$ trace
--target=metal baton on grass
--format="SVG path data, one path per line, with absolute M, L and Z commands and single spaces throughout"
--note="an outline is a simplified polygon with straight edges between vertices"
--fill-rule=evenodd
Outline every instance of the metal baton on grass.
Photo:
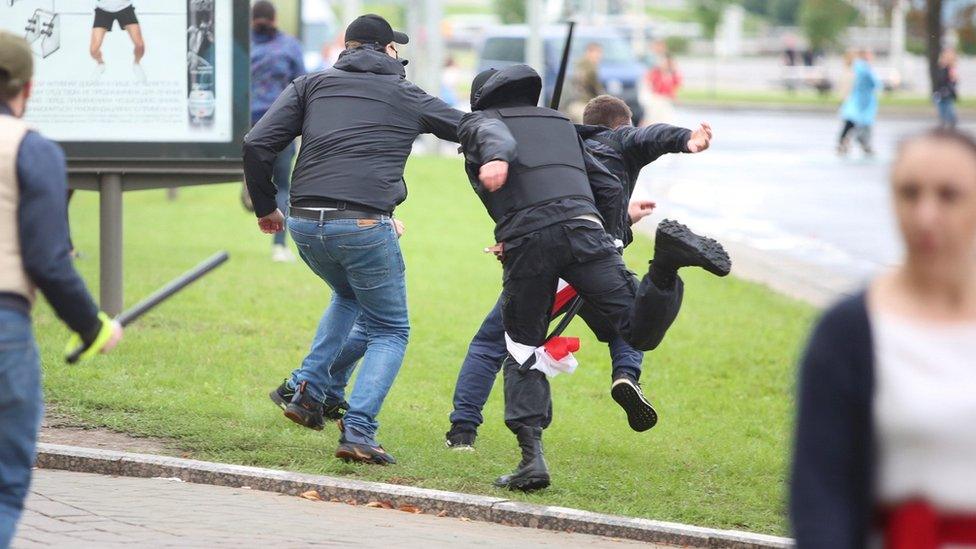
M 128 325 L 192 283 L 201 278 L 228 260 L 230 255 L 224 250 L 215 254 L 198 265 L 151 294 L 135 305 L 119 314 L 115 319 L 123 327 Z M 66 357 L 66 361 L 71 364 L 76 363 L 86 348 L 79 346 Z

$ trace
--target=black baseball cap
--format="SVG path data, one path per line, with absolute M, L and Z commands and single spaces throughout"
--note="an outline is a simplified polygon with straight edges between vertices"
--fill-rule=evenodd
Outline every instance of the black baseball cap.
M 381 45 L 385 45 L 394 42 L 400 44 L 407 44 L 409 40 L 408 36 L 404 33 L 393 30 L 391 26 L 385 19 L 378 15 L 374 14 L 367 14 L 359 17 L 349 24 L 346 29 L 344 37 L 345 41 L 356 41 L 364 43 L 376 43 Z

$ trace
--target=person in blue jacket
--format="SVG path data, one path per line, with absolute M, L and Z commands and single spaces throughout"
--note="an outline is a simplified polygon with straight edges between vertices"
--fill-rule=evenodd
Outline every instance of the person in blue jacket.
M 850 134 L 853 130 L 857 140 L 866 155 L 874 154 L 871 142 L 871 133 L 877 115 L 878 105 L 878 92 L 882 85 L 871 64 L 872 54 L 866 50 L 861 50 L 853 61 L 853 79 L 850 90 L 839 111 L 844 122 L 838 145 L 839 154 L 845 154 L 849 151 L 850 143 Z
M 251 50 L 250 55 L 251 77 L 251 124 L 255 124 L 269 109 L 272 104 L 294 79 L 306 74 L 301 45 L 297 39 L 279 30 L 276 25 L 276 9 L 270 1 L 262 0 L 255 3 L 252 8 Z M 273 179 L 277 186 L 276 200 L 279 209 L 287 216 L 292 166 L 296 150 L 295 144 L 291 142 L 276 158 L 273 170 Z M 272 260 L 278 262 L 290 262 L 295 258 L 286 246 L 286 233 L 282 231 L 273 235 Z

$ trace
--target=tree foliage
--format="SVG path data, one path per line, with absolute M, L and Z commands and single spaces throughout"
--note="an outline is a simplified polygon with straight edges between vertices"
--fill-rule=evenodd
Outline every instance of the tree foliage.
M 859 15 L 858 11 L 848 3 L 843 0 L 805 0 L 800 8 L 799 21 L 812 49 L 825 49 L 829 47 L 840 45 L 839 40 L 847 27 L 855 23 Z
M 711 40 L 715 38 L 716 31 L 718 26 L 721 21 L 727 0 L 694 0 L 693 10 L 696 18 L 701 25 L 704 37 Z
M 750 12 L 769 19 L 772 24 L 779 25 L 796 25 L 798 21 L 799 9 L 801 4 L 801 0 L 742 0 L 743 7 Z
M 526 7 L 527 2 L 523 0 L 493 0 L 494 10 L 504 24 L 516 24 L 525 23 L 527 18 Z

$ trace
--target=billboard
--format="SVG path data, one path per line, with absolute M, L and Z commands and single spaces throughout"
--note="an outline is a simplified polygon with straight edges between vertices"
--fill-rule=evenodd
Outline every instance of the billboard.
M 248 123 L 248 0 L 0 0 L 0 28 L 19 34 L 29 41 L 35 56 L 34 86 L 25 119 L 47 136 L 60 142 L 70 158 L 91 159 L 223 158 L 240 156 L 239 144 Z

